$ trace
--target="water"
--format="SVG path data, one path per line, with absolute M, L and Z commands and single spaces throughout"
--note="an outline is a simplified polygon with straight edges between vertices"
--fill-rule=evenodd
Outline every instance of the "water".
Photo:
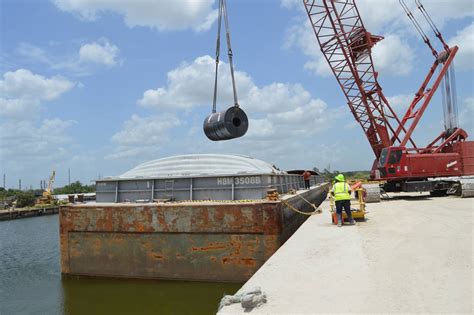
M 46 216 L 0 222 L 0 315 L 19 314 L 212 314 L 216 312 L 218 303 L 223 294 L 234 294 L 243 284 L 233 284 L 190 282 L 130 280 L 77 278 L 71 277 L 61 279 L 59 260 L 59 227 L 57 215 Z

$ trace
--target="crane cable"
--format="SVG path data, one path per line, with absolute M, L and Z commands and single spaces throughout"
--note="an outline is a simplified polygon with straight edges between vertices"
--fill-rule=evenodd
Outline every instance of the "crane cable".
M 425 9 L 423 5 L 420 0 L 415 0 L 417 6 L 435 34 L 437 38 L 441 41 L 442 44 L 444 49 L 448 52 L 451 51 L 449 47 L 445 42 L 439 30 L 436 26 L 431 17 Z
M 438 53 L 433 47 L 428 37 L 424 31 L 423 30 L 423 29 L 415 18 L 410 9 L 403 0 L 399 0 L 399 2 L 405 12 L 413 24 L 425 43 L 431 50 L 432 53 L 435 58 L 438 58 Z
M 219 0 L 218 24 L 216 46 L 216 55 L 215 62 L 216 60 L 215 71 L 214 91 L 213 96 L 213 104 L 212 113 L 216 113 L 217 92 L 218 76 L 218 72 L 220 52 L 220 39 L 222 18 L 223 16 L 226 32 L 226 37 L 228 52 L 228 56 L 230 68 L 232 83 L 234 103 L 234 107 L 239 107 L 236 88 L 234 74 L 233 64 L 232 59 L 233 55 L 231 46 L 230 35 L 230 30 L 228 22 L 226 0 Z

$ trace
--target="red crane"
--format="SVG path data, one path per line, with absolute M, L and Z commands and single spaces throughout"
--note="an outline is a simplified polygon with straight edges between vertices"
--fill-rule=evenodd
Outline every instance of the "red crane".
M 385 191 L 430 191 L 437 194 L 455 190 L 462 185 L 462 179 L 451 178 L 474 174 L 474 141 L 466 141 L 468 134 L 457 125 L 454 73 L 452 62 L 458 50 L 457 46 L 449 47 L 419 0 L 416 1 L 417 6 L 443 46 L 443 50 L 438 53 L 403 0 L 399 0 L 403 8 L 434 56 L 434 61 L 403 117 L 399 118 L 384 95 L 377 79 L 378 74 L 375 70 L 371 53 L 372 47 L 384 37 L 370 34 L 365 28 L 354 0 L 302 0 L 322 52 L 347 99 L 348 105 L 356 120 L 361 126 L 374 152 L 376 158 L 372 167 L 371 178 L 385 181 L 384 187 Z M 442 86 L 445 121 L 445 130 L 426 146 L 417 146 L 412 135 L 431 100 L 440 85 Z M 463 195 L 471 194 L 463 185 Z

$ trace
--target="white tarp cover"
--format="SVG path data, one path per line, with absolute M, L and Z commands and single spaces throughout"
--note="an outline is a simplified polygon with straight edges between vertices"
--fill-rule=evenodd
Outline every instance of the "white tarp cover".
M 114 178 L 124 179 L 143 178 L 168 178 L 205 176 L 226 175 L 267 174 L 284 174 L 286 173 L 277 169 L 269 163 L 247 156 L 218 154 L 192 154 L 190 155 L 183 155 L 175 156 L 154 160 L 141 164 L 119 176 Z

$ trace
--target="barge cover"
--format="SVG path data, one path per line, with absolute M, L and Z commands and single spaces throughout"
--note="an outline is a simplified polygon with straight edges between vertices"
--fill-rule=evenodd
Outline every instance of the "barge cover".
M 236 155 L 210 154 L 193 154 L 168 157 L 151 161 L 141 164 L 119 176 L 107 177 L 96 181 L 97 202 L 101 203 L 114 202 L 149 202 L 159 199 L 164 199 L 176 201 L 193 200 L 237 200 L 264 199 L 269 188 L 275 189 L 282 194 L 292 190 L 304 188 L 304 182 L 301 174 L 289 174 L 266 162 L 251 157 Z M 325 181 L 322 176 L 312 175 L 310 185 L 315 185 Z

